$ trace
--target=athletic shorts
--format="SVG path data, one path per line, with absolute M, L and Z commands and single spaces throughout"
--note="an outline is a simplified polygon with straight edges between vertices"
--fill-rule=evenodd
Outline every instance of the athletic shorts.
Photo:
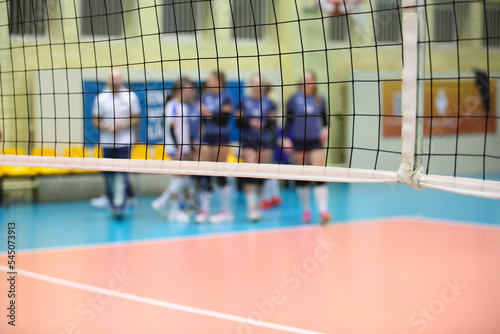
M 230 135 L 228 134 L 205 134 L 203 137 L 203 144 L 216 145 L 228 145 L 230 142 Z
M 277 146 L 273 144 L 273 136 L 271 133 L 267 132 L 268 133 L 262 133 L 262 135 L 258 134 L 247 136 L 241 138 L 241 143 L 242 147 L 247 148 L 252 148 L 257 150 L 265 148 L 272 148 Z
M 307 151 L 316 149 L 320 149 L 324 148 L 319 139 L 314 139 L 312 140 L 293 140 L 294 150 L 297 151 Z
M 130 159 L 130 147 L 128 146 L 121 146 L 117 147 L 103 147 L 102 152 L 103 150 L 103 156 L 104 158 L 125 159 Z

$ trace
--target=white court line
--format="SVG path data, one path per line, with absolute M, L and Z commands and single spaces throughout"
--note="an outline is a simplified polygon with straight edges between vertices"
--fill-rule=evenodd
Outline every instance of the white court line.
M 23 270 L 17 269 L 16 274 L 46 282 L 96 293 L 116 297 L 127 300 L 170 309 L 189 313 L 227 320 L 239 323 L 244 323 L 253 326 L 262 327 L 279 330 L 291 333 L 306 334 L 326 334 L 323 333 L 312 331 L 261 321 L 256 321 L 248 318 L 197 308 L 182 305 L 134 295 L 93 286 L 39 274 Z M 9 268 L 4 266 L 0 266 L 0 271 L 11 272 Z
M 128 246 L 151 245 L 166 242 L 177 242 L 218 238 L 223 238 L 247 235 L 254 235 L 285 232 L 291 232 L 309 229 L 320 228 L 325 227 L 317 224 L 309 225 L 297 225 L 250 229 L 246 230 L 218 232 L 204 232 L 197 234 L 191 234 L 182 236 L 153 238 L 131 240 L 104 242 L 63 246 L 20 249 L 17 253 L 26 254 L 32 254 L 47 253 L 63 251 L 70 251 L 89 250 L 102 248 Z M 337 226 L 392 223 L 396 220 L 401 219 L 410 220 L 416 223 L 420 223 L 446 225 L 493 230 L 498 230 L 500 226 L 492 224 L 457 220 L 451 220 L 443 218 L 437 218 L 414 216 L 394 215 L 396 216 L 389 216 L 369 218 L 362 218 L 353 220 L 337 221 L 325 226 Z M 7 251 L 0 251 L 0 256 L 7 255 Z M 0 234 L 0 239 L 2 239 L 2 234 Z
M 384 224 L 390 222 L 394 219 L 407 218 L 403 216 L 388 216 L 388 217 L 341 221 L 334 222 L 326 225 L 314 224 L 308 224 L 263 228 L 250 229 L 246 230 L 218 232 L 211 233 L 211 232 L 170 237 L 150 238 L 144 239 L 130 240 L 111 242 L 105 242 L 84 244 L 63 246 L 47 247 L 28 249 L 21 249 L 17 251 L 23 255 L 61 251 L 70 251 L 87 250 L 111 247 L 124 246 L 146 245 L 167 242 L 178 242 L 196 240 L 201 240 L 215 238 L 229 237 L 249 235 L 254 235 L 285 232 L 292 232 L 302 230 L 320 228 L 331 226 L 359 225 L 362 224 Z M 0 255 L 6 255 L 7 251 L 3 251 Z
M 292 232 L 302 230 L 320 228 L 325 227 L 317 224 L 309 225 L 296 225 L 275 227 L 251 229 L 246 230 L 193 234 L 181 236 L 153 238 L 106 242 L 48 247 L 25 249 L 20 249 L 18 252 L 22 254 L 34 254 L 64 251 L 70 251 L 89 250 L 102 248 L 126 246 L 149 245 L 166 242 L 177 242 L 206 239 L 228 237 L 286 232 Z M 452 220 L 440 218 L 413 216 L 396 215 L 370 218 L 364 218 L 353 220 L 337 221 L 325 226 L 337 226 L 392 223 L 400 219 L 409 220 L 418 223 L 434 224 L 483 229 L 498 230 L 500 226 L 494 224 Z M 6 255 L 8 251 L 0 251 L 0 256 Z M 0 233 L 0 240 L 2 235 Z
M 17 251 L 23 255 L 64 251 L 70 251 L 89 250 L 102 248 L 126 246 L 149 245 L 166 242 L 177 242 L 206 239 L 228 237 L 286 232 L 291 232 L 299 230 L 311 229 L 325 227 L 322 225 L 312 224 L 310 225 L 296 225 L 277 227 L 262 228 L 234 231 L 217 232 L 211 233 L 211 232 L 170 237 L 151 238 L 110 242 L 104 242 L 72 245 L 23 249 Z M 442 218 L 438 218 L 414 216 L 395 215 L 390 216 L 356 219 L 358 220 L 337 221 L 324 226 L 336 226 L 392 223 L 400 219 L 410 220 L 416 223 L 422 223 L 443 225 L 494 230 L 498 230 L 500 226 L 494 224 L 465 221 L 450 220 Z M 7 251 L 0 251 L 0 256 L 7 255 Z M 2 234 L 0 234 L 0 239 L 2 239 Z

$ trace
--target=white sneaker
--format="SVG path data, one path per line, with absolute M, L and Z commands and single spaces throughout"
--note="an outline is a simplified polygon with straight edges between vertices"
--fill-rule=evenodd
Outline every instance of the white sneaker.
M 188 223 L 190 220 L 190 216 L 184 212 L 179 210 L 171 210 L 171 211 L 167 216 L 167 220 L 180 223 Z
M 257 221 L 261 220 L 262 216 L 261 211 L 257 208 L 252 208 L 254 209 L 250 209 L 248 213 L 248 219 L 252 222 L 257 222 Z
M 177 222 L 182 223 L 189 223 L 191 221 L 191 217 L 186 213 L 182 211 L 178 212 L 176 219 Z
M 94 207 L 98 209 L 105 209 L 110 208 L 110 203 L 108 197 L 105 195 L 101 195 L 101 196 L 96 198 L 92 198 L 90 201 L 90 204 Z
M 167 203 L 167 202 L 164 197 L 160 197 L 156 199 L 151 203 L 152 208 L 157 211 L 159 211 L 165 207 Z
M 230 223 L 234 221 L 234 215 L 230 212 L 223 210 L 220 211 L 220 212 L 216 214 L 209 217 L 209 222 L 213 224 L 226 223 Z
M 206 222 L 209 218 L 209 216 L 208 212 L 201 210 L 195 217 L 195 222 L 198 223 L 202 223 Z

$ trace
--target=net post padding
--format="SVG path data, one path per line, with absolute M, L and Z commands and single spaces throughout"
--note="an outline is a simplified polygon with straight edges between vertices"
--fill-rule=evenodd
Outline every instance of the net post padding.
M 335 167 L 325 167 L 294 165 L 261 164 L 253 163 L 202 162 L 188 161 L 136 160 L 118 159 L 96 158 L 43 157 L 12 155 L 0 155 L 0 165 L 11 165 L 79 169 L 99 171 L 118 171 L 140 173 L 148 173 L 180 175 L 206 175 L 236 177 L 288 179 L 310 181 L 331 182 L 368 183 L 397 183 L 397 172 Z

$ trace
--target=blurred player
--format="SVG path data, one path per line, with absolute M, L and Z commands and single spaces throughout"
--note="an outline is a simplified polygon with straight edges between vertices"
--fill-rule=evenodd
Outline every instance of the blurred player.
M 190 132 L 190 124 L 188 103 L 193 101 L 196 94 L 196 89 L 192 81 L 182 77 L 178 82 L 174 83 L 171 94 L 166 98 L 165 113 L 165 144 L 168 154 L 175 160 L 187 160 L 191 158 L 192 150 L 192 138 Z M 181 176 L 173 175 L 167 188 L 160 197 L 152 202 L 152 207 L 159 211 L 164 209 L 167 219 L 172 221 L 189 222 L 189 217 L 181 208 L 180 202 L 184 192 L 192 185 L 190 176 Z
M 318 94 L 316 77 L 314 73 L 310 71 L 306 71 L 300 85 L 298 90 L 289 100 L 286 107 L 286 123 L 284 135 L 283 146 L 287 151 L 293 151 L 295 158 L 295 163 L 303 165 L 325 166 L 325 151 L 323 147 L 328 139 L 328 119 L 326 111 L 325 99 Z M 331 218 L 328 208 L 328 190 L 327 185 L 323 182 L 316 182 L 315 185 L 305 181 L 297 181 L 296 184 L 300 202 L 303 210 L 302 221 L 308 224 L 312 219 L 310 201 L 310 186 L 312 185 L 314 189 L 314 196 L 318 207 L 320 211 L 320 220 L 323 224 L 329 222 Z
M 241 140 L 243 159 L 246 163 L 269 163 L 271 160 L 275 126 L 276 105 L 266 96 L 266 88 L 262 87 L 261 79 L 259 75 L 254 75 L 250 81 L 250 94 L 244 97 L 240 105 L 239 115 L 237 123 L 241 130 Z M 263 180 L 254 178 L 246 178 L 243 185 L 248 212 L 248 219 L 251 221 L 257 221 L 261 219 L 260 196 L 262 192 Z
M 232 96 L 225 87 L 226 83 L 224 73 L 215 71 L 208 76 L 206 83 L 201 96 L 201 112 L 204 128 L 200 155 L 203 161 L 209 161 L 226 162 L 230 143 L 230 129 L 229 120 L 234 108 Z M 208 221 L 215 223 L 231 222 L 235 219 L 231 209 L 231 201 L 232 189 L 226 177 L 217 177 L 211 178 L 207 176 L 203 176 L 199 178 L 200 194 L 200 211 L 195 218 L 195 222 L 202 223 Z M 214 186 L 213 182 L 215 182 L 221 193 L 221 210 L 216 214 L 210 216 L 210 205 Z
M 93 111 L 93 124 L 99 131 L 99 139 L 100 145 L 103 149 L 103 158 L 129 159 L 134 127 L 138 124 L 140 112 L 140 104 L 137 95 L 126 88 L 123 83 L 123 77 L 119 71 L 113 70 L 106 87 L 104 91 L 98 94 L 94 102 Z M 108 200 L 112 208 L 114 217 L 119 220 L 123 219 L 124 209 L 131 191 L 126 191 L 129 184 L 128 173 L 120 172 L 103 172 L 105 180 Z

